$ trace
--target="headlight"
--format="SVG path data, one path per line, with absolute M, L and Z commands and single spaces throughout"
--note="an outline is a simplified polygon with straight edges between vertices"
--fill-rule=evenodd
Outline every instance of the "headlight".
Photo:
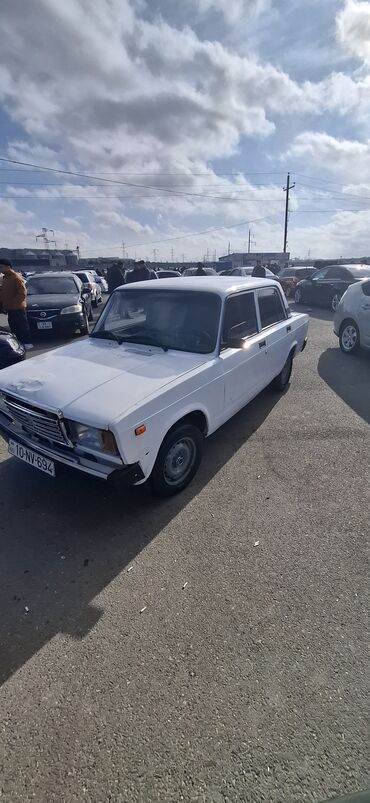
M 108 430 L 101 430 L 83 425 L 75 422 L 70 422 L 75 434 L 77 444 L 85 448 L 117 455 L 118 451 L 117 445 L 113 434 Z
M 62 315 L 66 314 L 81 313 L 82 311 L 82 305 L 83 304 L 79 303 L 78 304 L 63 308 L 60 314 Z

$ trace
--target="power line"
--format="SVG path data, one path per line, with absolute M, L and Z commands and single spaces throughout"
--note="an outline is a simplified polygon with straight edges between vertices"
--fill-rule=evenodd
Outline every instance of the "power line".
M 228 230 L 258 222 L 270 219 L 273 215 L 269 215 L 263 217 L 232 224 L 228 226 L 221 226 L 197 232 L 190 232 L 186 234 L 176 236 L 167 238 L 163 238 L 158 240 L 140 243 L 136 243 L 129 245 L 125 245 L 126 250 L 130 248 L 146 247 L 152 245 L 179 240 L 186 238 L 199 236 L 212 233 L 223 230 Z M 98 251 L 106 251 L 108 247 L 113 250 L 122 249 L 122 243 L 118 246 L 107 246 L 97 249 L 89 250 L 90 253 L 95 253 Z
M 150 185 L 138 184 L 131 182 L 113 179 L 103 178 L 99 178 L 99 176 L 89 174 L 42 166 L 31 163 L 23 162 L 19 160 L 12 160 L 4 157 L 0 157 L 0 162 L 20 165 L 24 167 L 34 168 L 48 172 L 57 173 L 61 175 L 65 175 L 102 181 L 107 183 L 133 187 L 140 189 L 145 189 L 164 192 L 173 195 L 184 197 L 197 197 L 214 199 L 220 197 L 205 194 L 201 194 L 190 192 L 177 191 L 170 188 L 159 187 Z M 237 199 L 229 199 L 233 201 Z
M 88 200 L 103 199 L 107 200 L 124 199 L 130 199 L 164 197 L 157 194 L 149 195 L 93 195 L 89 196 L 83 195 L 82 196 L 61 194 L 55 195 L 22 195 L 0 194 L 0 198 L 4 198 L 10 200 L 32 200 L 36 201 L 41 200 L 56 201 L 60 199 L 69 200 Z M 282 203 L 281 199 L 265 198 L 235 198 L 227 196 L 199 196 L 200 199 L 207 199 L 211 197 L 215 200 L 248 203 Z M 311 198 L 306 200 L 312 200 Z

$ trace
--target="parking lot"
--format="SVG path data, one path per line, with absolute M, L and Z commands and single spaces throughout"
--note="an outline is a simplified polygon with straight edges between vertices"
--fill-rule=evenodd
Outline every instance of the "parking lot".
M 331 313 L 312 309 L 307 350 L 295 361 L 291 386 L 282 397 L 267 390 L 207 441 L 201 470 L 189 488 L 176 498 L 160 502 L 141 486 L 121 495 L 98 482 L 63 472 L 55 481 L 7 456 L 6 444 L 0 439 L 0 682 L 0 798 L 8 803 L 19 801 L 169 801 L 283 803 L 320 800 L 369 787 L 369 550 L 370 358 L 366 354 L 350 357 L 341 354 L 332 331 Z

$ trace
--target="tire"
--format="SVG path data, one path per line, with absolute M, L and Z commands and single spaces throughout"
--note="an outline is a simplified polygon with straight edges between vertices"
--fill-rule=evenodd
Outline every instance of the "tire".
M 90 306 L 89 315 L 88 313 L 88 318 L 89 322 L 92 322 L 93 320 L 93 315 L 92 306 Z
M 86 311 L 85 310 L 84 317 L 84 321 L 80 328 L 80 331 L 81 335 L 85 335 L 89 334 L 89 321 L 88 316 Z
M 300 304 L 303 305 L 304 303 L 302 292 L 300 288 L 296 288 L 294 295 L 294 300 L 296 304 Z
M 341 298 L 341 296 L 337 291 L 333 296 L 330 303 L 330 307 L 333 312 L 337 312 L 336 311 L 339 305 Z
M 346 354 L 355 354 L 360 348 L 360 333 L 357 324 L 353 320 L 349 319 L 342 324 L 339 335 L 339 342 L 342 352 Z
M 288 357 L 281 372 L 273 381 L 273 388 L 279 392 L 283 392 L 289 384 L 291 376 L 293 364 L 293 354 L 291 353 Z
M 191 481 L 199 468 L 203 452 L 203 435 L 197 427 L 191 424 L 180 424 L 171 430 L 165 438 L 159 450 L 155 464 L 149 479 L 149 484 L 154 493 L 160 496 L 169 497 L 181 492 Z M 180 465 L 175 463 L 181 459 L 185 461 Z M 186 460 L 187 465 L 183 465 Z

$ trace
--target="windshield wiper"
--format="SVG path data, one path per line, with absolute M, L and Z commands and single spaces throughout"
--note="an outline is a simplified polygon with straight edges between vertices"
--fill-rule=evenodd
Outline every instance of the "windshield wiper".
M 161 348 L 164 352 L 168 352 L 168 347 L 160 341 L 155 338 L 149 336 L 147 337 L 144 335 L 134 335 L 132 336 L 128 336 L 120 338 L 120 342 L 128 342 L 155 346 Z
M 119 344 L 121 344 L 122 340 L 122 339 L 117 336 L 114 332 L 110 331 L 100 331 L 91 333 L 90 336 L 91 338 L 108 339 L 109 339 L 113 340 Z

